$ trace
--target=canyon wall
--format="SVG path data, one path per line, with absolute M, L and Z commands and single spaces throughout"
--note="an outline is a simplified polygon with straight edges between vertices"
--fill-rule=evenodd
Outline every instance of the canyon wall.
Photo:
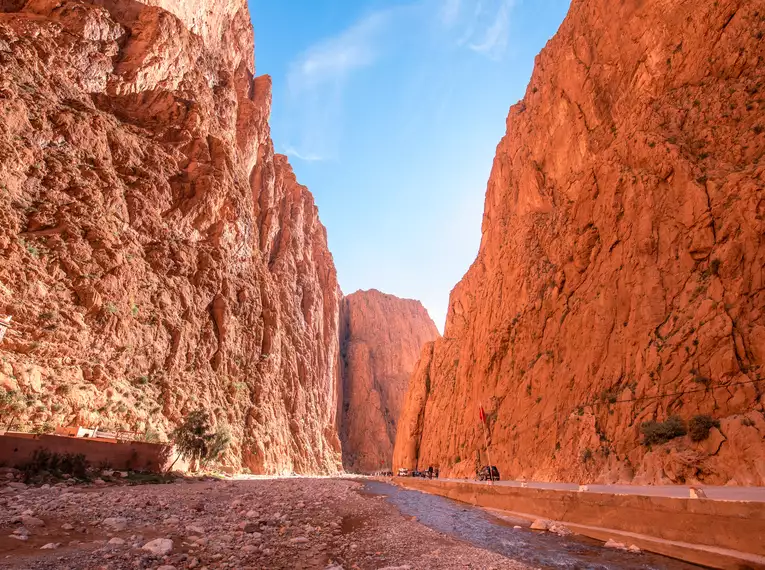
M 356 292 L 342 299 L 340 316 L 340 339 L 342 360 L 343 398 L 340 434 L 342 445 L 344 467 L 348 472 L 365 473 L 390 469 L 398 419 L 407 389 L 410 375 L 418 359 L 421 347 L 439 336 L 435 325 L 419 301 L 403 299 L 374 290 Z
M 488 463 L 487 451 L 506 479 L 663 483 L 765 484 L 765 240 L 765 0 L 692 1 L 687 0 L 639 1 L 575 0 L 558 33 L 539 54 L 525 97 L 510 109 L 506 134 L 498 147 L 487 190 L 480 251 L 474 264 L 452 292 L 444 338 L 427 345 L 412 377 L 396 440 L 393 467 L 438 465 L 446 476 L 474 476 L 476 466 Z M 699 415 L 708 416 L 709 435 L 698 441 L 669 429 L 651 445 L 643 445 L 642 423 L 677 416 L 686 422 Z M 479 406 L 486 410 L 486 436 L 479 418 Z
M 268 76 L 255 78 L 253 32 L 245 0 L 63 0 L 1 0 L 0 15 L 0 312 L 12 316 L 12 327 L 1 344 L 0 387 L 15 393 L 22 411 L 6 413 L 0 420 L 46 430 L 56 425 L 80 424 L 148 434 L 167 433 L 191 410 L 202 407 L 231 429 L 234 443 L 226 461 L 259 473 L 334 473 L 341 468 L 337 430 L 339 289 L 324 230 L 311 194 L 297 182 L 285 156 L 275 155 L 268 125 L 272 88 Z

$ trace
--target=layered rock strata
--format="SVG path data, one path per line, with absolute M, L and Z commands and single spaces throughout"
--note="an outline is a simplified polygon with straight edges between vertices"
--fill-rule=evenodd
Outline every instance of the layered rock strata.
M 487 190 L 480 251 L 474 264 L 452 293 L 444 338 L 426 346 L 413 376 L 399 426 L 393 466 L 439 465 L 444 475 L 473 476 L 476 466 L 488 463 L 487 450 L 504 477 L 544 480 L 765 485 L 765 241 L 765 1 L 733 0 L 715 2 L 574 0 L 562 27 L 538 57 L 525 97 L 509 111 L 506 135 L 499 144 Z M 686 424 L 696 416 L 707 416 L 712 428 L 700 442 L 670 429 L 648 446 L 640 426 L 652 420 L 662 423 L 676 415 Z M 485 408 L 488 448 L 478 412 Z
M 336 430 L 339 289 L 324 230 L 311 194 L 297 182 L 285 156 L 275 155 L 268 125 L 272 87 L 268 76 L 254 78 L 253 33 L 246 1 L 5 0 L 0 5 L 0 310 L 13 317 L 13 327 L 1 344 L 0 386 L 22 395 L 22 410 L 16 419 L 28 428 L 49 429 L 56 425 L 80 424 L 143 433 L 167 432 L 188 412 L 201 406 L 232 430 L 234 443 L 226 462 L 262 473 L 334 473 L 340 468 L 340 448 Z
M 403 299 L 374 290 L 357 292 L 343 298 L 341 306 L 341 352 L 343 360 L 343 407 L 340 433 L 343 452 L 343 463 L 346 471 L 366 473 L 390 469 L 398 419 L 401 411 L 409 380 L 423 345 L 440 336 L 426 310 L 419 301 Z

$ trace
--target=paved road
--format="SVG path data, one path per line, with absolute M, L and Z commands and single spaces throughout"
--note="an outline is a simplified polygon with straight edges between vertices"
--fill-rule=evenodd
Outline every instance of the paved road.
M 689 486 L 677 485 L 659 485 L 655 486 L 639 485 L 599 485 L 589 484 L 587 492 L 615 494 L 689 498 Z M 765 502 L 765 487 L 701 486 L 708 499 L 718 500 L 735 501 Z M 567 483 L 530 482 L 524 483 L 517 481 L 501 481 L 492 484 L 497 485 L 520 487 L 524 485 L 530 488 L 571 491 L 579 490 L 579 485 Z M 439 479 L 436 481 L 444 481 L 465 482 L 480 485 L 487 485 L 491 483 L 465 479 Z

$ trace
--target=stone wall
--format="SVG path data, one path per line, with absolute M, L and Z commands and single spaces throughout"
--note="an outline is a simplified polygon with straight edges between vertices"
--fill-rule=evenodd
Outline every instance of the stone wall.
M 53 453 L 64 454 L 83 454 L 91 465 L 98 467 L 103 466 L 119 470 L 131 469 L 145 471 L 160 472 L 172 463 L 173 449 L 171 445 L 140 442 L 114 442 L 57 436 L 53 435 L 11 434 L 0 434 L 0 465 L 16 467 L 28 461 L 36 450 L 45 449 Z

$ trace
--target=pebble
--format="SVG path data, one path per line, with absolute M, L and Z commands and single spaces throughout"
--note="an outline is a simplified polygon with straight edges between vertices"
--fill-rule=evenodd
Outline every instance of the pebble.
M 533 530 L 547 531 L 549 527 L 547 521 L 546 521 L 542 519 L 537 519 L 531 524 L 530 528 Z
M 164 556 L 173 551 L 173 540 L 163 538 L 159 538 L 146 543 L 142 546 L 142 550 L 150 552 L 157 556 Z
M 43 550 L 50 550 L 59 548 L 62 545 L 59 543 L 48 543 L 46 544 L 39 549 Z
M 119 545 L 123 545 L 127 542 L 123 539 L 118 537 L 113 537 L 115 538 L 111 538 L 108 542 L 108 544 L 112 545 L 116 545 L 121 546 Z
M 125 517 L 111 517 L 103 520 L 102 525 L 112 530 L 117 531 L 121 531 L 127 529 L 128 522 Z
M 40 527 L 45 526 L 45 522 L 38 518 L 32 516 L 26 515 L 22 515 L 21 520 L 22 524 L 27 527 Z

